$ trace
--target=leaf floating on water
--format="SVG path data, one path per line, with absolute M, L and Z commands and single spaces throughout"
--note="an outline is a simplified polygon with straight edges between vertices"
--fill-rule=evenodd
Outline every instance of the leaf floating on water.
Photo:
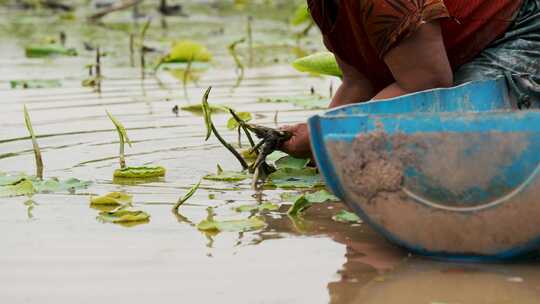
M 0 186 L 11 185 L 25 178 L 25 176 L 16 175 L 18 176 L 7 175 L 2 173 L 0 173 L 0 174 Z
M 30 45 L 26 47 L 25 51 L 26 57 L 31 58 L 39 58 L 53 56 L 76 56 L 78 55 L 77 51 L 73 48 L 67 48 L 59 44 L 46 44 L 42 45 Z
M 90 201 L 92 205 L 113 206 L 118 206 L 126 204 L 131 204 L 132 202 L 132 196 L 126 193 L 120 192 L 111 192 L 107 194 L 102 196 L 92 196 L 90 197 Z
M 277 187 L 282 188 L 313 188 L 323 186 L 324 184 L 320 176 L 315 168 L 311 168 L 307 167 L 309 168 L 297 169 L 285 168 L 279 169 L 275 172 L 271 173 L 268 180 L 268 185 Z
M 32 181 L 37 192 L 44 193 L 50 193 L 64 191 L 74 192 L 77 189 L 83 189 L 88 187 L 93 182 L 87 181 L 82 181 L 78 179 L 74 178 L 70 178 L 64 181 L 62 181 L 56 178 L 51 178 L 43 181 L 37 180 Z
M 236 114 L 239 118 L 245 122 L 251 121 L 252 119 L 252 114 L 248 112 L 237 112 Z M 239 127 L 241 125 L 234 119 L 236 118 L 232 117 L 228 120 L 227 124 L 227 128 L 230 130 L 233 130 Z
M 157 177 L 161 177 L 165 176 L 166 172 L 165 168 L 160 166 L 150 167 L 143 166 L 141 167 L 127 167 L 123 169 L 119 169 L 115 170 L 114 175 L 115 178 L 129 178 L 140 179 Z
M 263 98 L 259 98 L 257 102 L 270 103 L 290 103 L 297 106 L 301 107 L 305 109 L 327 109 L 330 102 L 330 98 L 321 96 L 317 94 L 310 95 L 292 96 L 285 97 Z
M 279 209 L 279 205 L 268 202 L 260 204 L 243 205 L 235 208 L 234 209 L 235 211 L 240 212 L 262 211 L 275 211 Z
M 297 216 L 304 212 L 306 210 L 312 205 L 304 196 L 300 196 L 289 209 L 287 213 L 291 216 Z
M 194 105 L 189 105 L 183 106 L 180 108 L 181 110 L 191 112 L 195 114 L 202 115 L 204 114 L 203 105 L 201 104 L 192 104 Z M 227 106 L 217 105 L 208 105 L 209 110 L 210 109 L 211 113 L 223 113 L 228 112 L 228 108 Z
M 330 52 L 319 52 L 296 60 L 291 64 L 294 68 L 301 72 L 305 72 L 318 74 L 325 75 L 335 76 L 341 78 L 343 77 L 342 71 L 339 67 L 334 55 Z
M 331 218 L 335 221 L 345 223 L 362 223 L 362 220 L 355 214 L 345 210 L 342 210 L 339 212 Z
M 199 230 L 207 232 L 242 232 L 256 230 L 264 228 L 266 226 L 266 222 L 262 218 L 258 217 L 251 217 L 251 218 L 239 220 L 216 221 L 214 220 L 204 220 L 200 222 L 197 226 Z
M 280 196 L 283 201 L 287 201 L 292 202 L 296 201 L 299 197 L 303 195 L 310 203 L 323 203 L 329 201 L 335 201 L 336 203 L 340 199 L 333 195 L 329 192 L 327 190 L 323 189 L 315 192 L 306 193 L 300 194 L 302 193 L 282 193 Z
M 62 86 L 62 83 L 57 79 L 36 79 L 32 80 L 14 80 L 10 81 L 10 85 L 12 89 L 16 89 L 18 88 L 25 89 L 29 89 L 52 88 L 57 88 Z
M 36 193 L 36 189 L 35 189 L 33 184 L 32 181 L 31 181 L 27 179 L 23 178 L 10 185 L 0 186 L 0 197 L 10 197 L 27 195 L 31 195 L 35 193 Z
M 274 162 L 277 169 L 287 168 L 292 169 L 303 169 L 307 166 L 310 161 L 309 159 L 303 159 L 295 158 L 291 156 L 286 156 Z
M 218 164 L 217 169 L 217 173 L 215 174 L 210 174 L 203 177 L 203 179 L 207 180 L 218 181 L 235 182 L 244 180 L 250 177 L 250 175 L 244 172 L 224 171 Z
M 163 58 L 162 62 L 187 62 L 191 61 L 196 62 L 207 62 L 212 59 L 212 55 L 206 47 L 199 43 L 187 40 L 183 40 L 174 43 L 168 54 Z
M 148 223 L 150 218 L 149 214 L 143 211 L 137 210 L 130 210 L 123 207 L 117 209 L 112 211 L 106 211 L 100 212 L 97 218 L 100 222 L 108 223 L 123 224 L 121 225 L 131 226 L 144 223 Z

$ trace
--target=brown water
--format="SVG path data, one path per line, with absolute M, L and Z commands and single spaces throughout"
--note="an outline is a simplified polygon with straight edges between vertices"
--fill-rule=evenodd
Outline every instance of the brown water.
M 303 110 L 287 104 L 256 103 L 257 98 L 305 94 L 313 87 L 325 95 L 332 80 L 299 75 L 286 64 L 294 57 L 290 48 L 296 44 L 284 20 L 291 9 L 286 5 L 253 12 L 258 17 L 254 23 L 255 42 L 265 46 L 257 49 L 256 67 L 246 70 L 246 78 L 237 89 L 231 89 L 237 81 L 232 62 L 223 46 L 244 35 L 245 12 L 200 3 L 187 6 L 192 13 L 189 19 L 167 18 L 168 30 L 161 27 L 160 18 L 155 18 L 147 43 L 165 49 L 169 39 L 186 37 L 204 42 L 215 54 L 213 67 L 202 75 L 198 85 L 189 84 L 187 100 L 181 82 L 165 72 L 140 80 L 140 69 L 129 67 L 126 32 L 83 24 L 83 13 L 75 22 L 59 21 L 57 17 L 2 9 L 0 58 L 0 172 L 34 172 L 33 152 L 23 123 L 22 104 L 28 105 L 43 153 L 46 176 L 63 178 L 74 177 L 95 181 L 92 186 L 75 194 L 41 194 L 31 197 L 36 204 L 29 209 L 26 197 L 0 198 L 0 303 L 163 303 L 177 302 L 198 303 L 371 303 L 540 303 L 540 271 L 536 264 L 488 265 L 443 263 L 412 256 L 390 245 L 366 226 L 337 223 L 330 218 L 343 207 L 339 204 L 320 204 L 310 209 L 302 219 L 293 220 L 286 215 L 287 206 L 263 216 L 269 225 L 260 231 L 211 235 L 199 232 L 193 225 L 210 216 L 220 219 L 239 219 L 250 214 L 234 212 L 233 207 L 262 200 L 250 189 L 249 181 L 237 184 L 204 181 L 198 193 L 180 209 L 180 218 L 170 212 L 172 204 L 203 175 L 214 172 L 217 162 L 230 171 L 241 168 L 215 139 L 203 142 L 204 126 L 200 117 L 181 111 L 177 117 L 170 110 L 176 104 L 198 103 L 204 89 L 209 85 L 215 86 L 209 102 L 226 104 L 240 110 L 256 113 L 256 122 L 271 126 L 277 109 L 279 125 L 301 121 L 316 112 Z M 110 177 L 117 166 L 117 136 L 105 114 L 106 108 L 126 125 L 135 146 L 128 148 L 128 165 L 159 164 L 169 169 L 165 181 L 133 186 L 114 185 Z M 97 222 L 97 210 L 89 208 L 89 194 L 103 194 L 110 191 L 125 191 L 134 195 L 136 207 L 151 214 L 150 223 L 129 228 Z M 48 60 L 25 58 L 22 46 L 30 40 L 57 33 L 61 29 L 68 33 L 68 44 L 81 49 L 81 57 Z M 101 95 L 79 85 L 86 76 L 84 65 L 92 62 L 93 53 L 82 51 L 82 41 L 98 42 L 110 53 L 103 64 L 105 78 Z M 62 78 L 63 87 L 54 89 L 9 90 L 9 79 Z M 105 18 L 108 27 L 125 28 L 131 25 L 130 16 L 121 13 Z M 236 133 L 225 131 L 226 116 L 218 115 L 213 118 L 227 139 L 234 142 Z M 310 49 L 323 49 L 314 31 L 302 44 Z M 261 199 L 280 203 L 279 190 L 265 190 Z

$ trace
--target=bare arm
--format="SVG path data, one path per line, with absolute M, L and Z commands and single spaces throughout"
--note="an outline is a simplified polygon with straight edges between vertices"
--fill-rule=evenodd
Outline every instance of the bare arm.
M 359 72 L 352 66 L 348 64 L 336 56 L 336 59 L 343 74 L 343 80 L 332 100 L 329 107 L 332 108 L 348 104 L 363 102 L 367 101 L 373 98 L 375 94 L 371 83 L 363 74 Z

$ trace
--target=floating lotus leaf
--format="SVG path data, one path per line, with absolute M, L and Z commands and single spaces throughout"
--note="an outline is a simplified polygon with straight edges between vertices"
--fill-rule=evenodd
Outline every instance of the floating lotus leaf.
M 286 156 L 276 161 L 275 164 L 276 168 L 280 169 L 282 168 L 301 169 L 305 168 L 310 161 L 309 159 L 303 159 L 295 158 L 291 156 Z
M 148 167 L 144 166 L 142 167 L 127 167 L 123 169 L 119 169 L 115 170 L 114 175 L 115 178 L 136 178 L 140 179 L 156 177 L 161 177 L 165 176 L 166 170 L 164 167 L 159 166 L 153 167 Z
M 315 168 L 291 169 L 293 168 L 282 168 L 270 174 L 268 180 L 268 185 L 277 187 L 282 188 L 312 188 L 317 187 L 325 185 L 324 184 L 320 176 Z
M 342 210 L 332 217 L 332 218 L 334 221 L 346 223 L 362 223 L 362 221 L 356 214 L 349 212 L 345 210 Z
M 239 117 L 239 118 L 245 122 L 252 120 L 252 114 L 248 112 L 239 112 L 235 114 Z M 232 117 L 228 120 L 227 124 L 227 128 L 230 130 L 233 130 L 239 127 L 239 123 L 236 121 L 234 117 Z
M 235 208 L 234 209 L 235 211 L 240 212 L 262 211 L 275 211 L 279 209 L 279 205 L 268 202 L 260 204 L 243 205 Z
M 25 176 L 21 176 L 19 175 L 15 176 L 3 174 L 0 174 L 0 186 L 11 185 L 21 180 L 21 179 L 25 178 Z
M 190 189 L 184 196 L 180 198 L 174 206 L 173 209 L 174 211 L 178 211 L 178 208 L 182 205 L 194 195 L 200 186 L 201 182 L 200 180 L 198 183 L 191 188 Z
M 251 217 L 251 218 L 239 220 L 216 221 L 214 220 L 204 220 L 200 222 L 197 226 L 199 230 L 207 232 L 239 232 L 256 230 L 264 228 L 266 226 L 266 222 L 262 218 L 258 217 Z
M 37 192 L 31 180 L 23 178 L 13 183 L 8 185 L 0 186 L 0 197 L 10 197 L 27 195 L 31 195 Z
M 297 216 L 304 212 L 306 210 L 312 205 L 304 196 L 300 196 L 289 209 L 287 212 L 290 216 Z
M 106 211 L 100 212 L 97 218 L 100 221 L 107 223 L 125 224 L 136 223 L 144 223 L 148 222 L 150 218 L 149 214 L 143 211 L 137 210 L 131 210 L 121 207 L 117 209 L 112 211 Z
M 34 180 L 32 181 L 37 192 L 44 193 L 50 193 L 62 191 L 67 191 L 72 192 L 78 189 L 83 189 L 88 187 L 92 182 L 88 181 L 82 181 L 78 179 L 74 178 L 70 178 L 64 181 L 62 181 L 56 178 L 51 178 L 44 180 Z
M 36 79 L 34 80 L 14 80 L 10 81 L 10 85 L 12 89 L 20 88 L 25 89 L 51 88 L 57 88 L 62 86 L 62 83 L 57 79 L 46 79 L 38 80 L 40 79 Z
M 299 197 L 303 195 L 310 203 L 323 203 L 329 201 L 339 201 L 339 199 L 326 190 L 325 189 L 314 192 L 308 193 L 293 193 L 289 192 L 283 193 L 279 196 L 283 201 L 292 202 L 296 201 Z
M 293 96 L 283 97 L 261 98 L 258 99 L 258 102 L 271 103 L 290 103 L 297 106 L 307 109 L 313 110 L 314 109 L 326 109 L 330 103 L 330 98 L 326 97 L 316 94 L 312 94 L 310 95 Z
M 73 48 L 67 48 L 59 44 L 46 44 L 44 45 L 30 45 L 26 47 L 25 51 L 26 57 L 31 58 L 38 58 L 52 56 L 57 56 L 61 55 L 66 56 L 76 56 L 78 55 L 77 51 Z
M 302 3 L 297 7 L 291 20 L 291 24 L 296 26 L 310 21 L 311 20 L 311 16 L 308 7 L 307 3 Z
M 174 43 L 168 54 L 163 58 L 163 62 L 187 62 L 191 61 L 196 62 L 207 62 L 211 60 L 212 56 L 210 52 L 206 47 L 199 43 L 187 40 L 183 40 Z
M 329 52 L 319 52 L 296 60 L 291 64 L 294 68 L 301 72 L 306 72 L 310 73 L 326 75 L 335 76 L 340 78 L 344 77 L 333 54 Z
M 235 182 L 244 180 L 250 177 L 250 175 L 244 172 L 224 171 L 218 164 L 217 169 L 217 173 L 215 174 L 210 174 L 203 177 L 203 179 L 207 180 L 220 181 Z
M 92 205 L 111 206 L 118 206 L 131 203 L 133 198 L 131 195 L 121 192 L 111 192 L 107 194 L 102 196 L 92 196 L 90 197 L 90 201 Z

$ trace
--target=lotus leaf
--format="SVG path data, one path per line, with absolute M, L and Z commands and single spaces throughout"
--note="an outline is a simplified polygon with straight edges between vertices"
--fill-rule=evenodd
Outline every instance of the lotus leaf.
M 310 203 L 323 203 L 329 201 L 339 201 L 339 199 L 326 190 L 325 189 L 314 192 L 301 194 L 302 193 L 282 193 L 280 196 L 283 201 L 288 201 L 292 202 L 296 201 L 299 197 L 303 195 Z
M 308 7 L 307 3 L 302 3 L 297 7 L 291 20 L 291 24 L 296 26 L 310 21 L 311 20 L 311 16 Z
M 68 56 L 77 56 L 78 54 L 76 50 L 72 48 L 67 48 L 59 44 L 47 44 L 43 45 L 30 45 L 26 47 L 25 51 L 26 57 L 31 58 L 39 58 L 43 57 L 63 55 Z
M 275 166 L 279 169 L 284 168 L 297 169 L 301 169 L 305 168 L 310 161 L 309 159 L 303 159 L 295 158 L 291 156 L 286 156 L 282 158 L 281 158 L 275 162 Z
M 179 207 L 183 204 L 189 199 L 193 196 L 200 186 L 201 182 L 200 180 L 196 185 L 195 185 L 182 197 L 181 197 L 173 207 L 173 210 L 177 212 Z
M 63 191 L 67 191 L 72 192 L 77 189 L 87 188 L 91 183 L 90 181 L 82 181 L 78 179 L 74 178 L 70 178 L 64 181 L 62 181 L 56 178 L 51 178 L 46 180 L 33 180 L 33 182 L 36 192 L 45 193 L 49 193 Z
M 241 156 L 247 161 L 255 161 L 257 157 L 257 155 L 251 148 L 249 149 L 245 149 L 240 151 Z
M 36 189 L 34 187 L 33 182 L 28 179 L 23 178 L 13 183 L 8 185 L 0 186 L 0 197 L 11 197 L 16 196 L 31 195 L 35 193 L 36 193 Z
M 183 106 L 180 108 L 181 110 L 191 112 L 195 114 L 202 115 L 204 114 L 203 108 L 202 104 L 192 104 L 194 105 L 189 105 Z M 211 111 L 211 113 L 223 113 L 228 112 L 228 108 L 227 106 L 217 105 L 208 105 L 208 106 Z
M 49 88 L 54 88 L 61 87 L 62 83 L 57 79 L 37 79 L 33 80 L 14 80 L 10 81 L 10 85 L 12 89 L 20 88 L 25 89 Z
M 100 212 L 97 218 L 99 220 L 106 223 L 113 223 L 122 224 L 137 223 L 148 222 L 150 218 L 149 214 L 143 211 L 137 210 L 130 210 L 124 207 L 120 207 L 112 211 L 106 211 Z
M 305 72 L 326 75 L 335 76 L 340 78 L 344 77 L 333 54 L 329 52 L 319 52 L 296 60 L 291 64 L 294 68 L 301 72 Z
M 312 205 L 304 196 L 300 196 L 289 209 L 287 212 L 290 216 L 297 216 L 304 212 L 306 210 Z
M 258 100 L 259 102 L 274 103 L 290 103 L 297 106 L 301 107 L 305 109 L 326 109 L 330 103 L 330 98 L 324 97 L 320 95 L 316 94 L 310 94 L 312 95 L 291 96 L 287 97 L 265 98 L 261 98 Z
M 218 165 L 217 168 L 217 173 L 215 174 L 210 174 L 203 177 L 203 179 L 207 180 L 232 182 L 241 181 L 246 179 L 250 177 L 250 175 L 246 173 L 243 172 L 225 171 Z
M 118 206 L 126 204 L 130 204 L 132 201 L 132 196 L 128 194 L 121 192 L 111 192 L 107 194 L 102 196 L 92 196 L 90 197 L 90 201 L 92 205 L 113 206 Z
M 252 114 L 248 112 L 239 112 L 235 114 L 239 117 L 239 118 L 245 122 L 252 120 Z M 227 124 L 227 128 L 230 130 L 233 130 L 239 127 L 239 124 L 234 117 L 232 117 L 228 120 Z
M 127 132 L 125 128 L 122 123 L 113 116 L 110 112 L 106 111 L 107 114 L 110 119 L 113 123 L 119 134 L 124 141 L 125 141 L 131 148 L 132 144 L 127 134 Z
M 279 205 L 268 202 L 260 204 L 243 205 L 237 207 L 233 209 L 238 212 L 242 212 L 261 211 L 266 211 L 264 210 L 271 211 L 275 211 L 279 209 Z
M 264 228 L 266 226 L 266 222 L 262 218 L 258 217 L 251 217 L 251 218 L 239 220 L 216 221 L 214 220 L 204 220 L 200 222 L 197 226 L 199 230 L 207 232 L 239 232 L 256 230 Z
M 185 71 L 188 69 L 189 62 L 169 62 L 165 63 L 161 63 L 159 67 L 163 70 L 168 71 L 172 71 L 176 70 Z M 189 65 L 190 70 L 194 71 L 198 71 L 201 72 L 209 69 L 210 68 L 210 64 L 206 62 L 192 62 L 190 66 Z
M 211 60 L 212 56 L 210 52 L 206 47 L 199 43 L 187 40 L 183 40 L 174 43 L 171 49 L 168 54 L 164 57 L 163 62 L 187 62 L 191 61 L 196 62 L 207 62 Z
M 312 188 L 322 186 L 324 185 L 320 176 L 315 168 L 311 168 L 307 168 L 299 169 L 285 168 L 279 169 L 275 172 L 271 173 L 269 177 L 268 184 L 271 186 L 275 186 L 281 188 Z
M 115 178 L 140 178 L 145 179 L 143 178 L 161 177 L 165 176 L 166 170 L 164 167 L 159 166 L 153 167 L 149 167 L 143 166 L 141 167 L 127 167 L 123 169 L 119 169 L 115 170 L 114 175 Z
M 344 210 L 342 210 L 332 217 L 332 218 L 334 221 L 346 223 L 362 223 L 362 220 L 355 214 L 351 212 Z

